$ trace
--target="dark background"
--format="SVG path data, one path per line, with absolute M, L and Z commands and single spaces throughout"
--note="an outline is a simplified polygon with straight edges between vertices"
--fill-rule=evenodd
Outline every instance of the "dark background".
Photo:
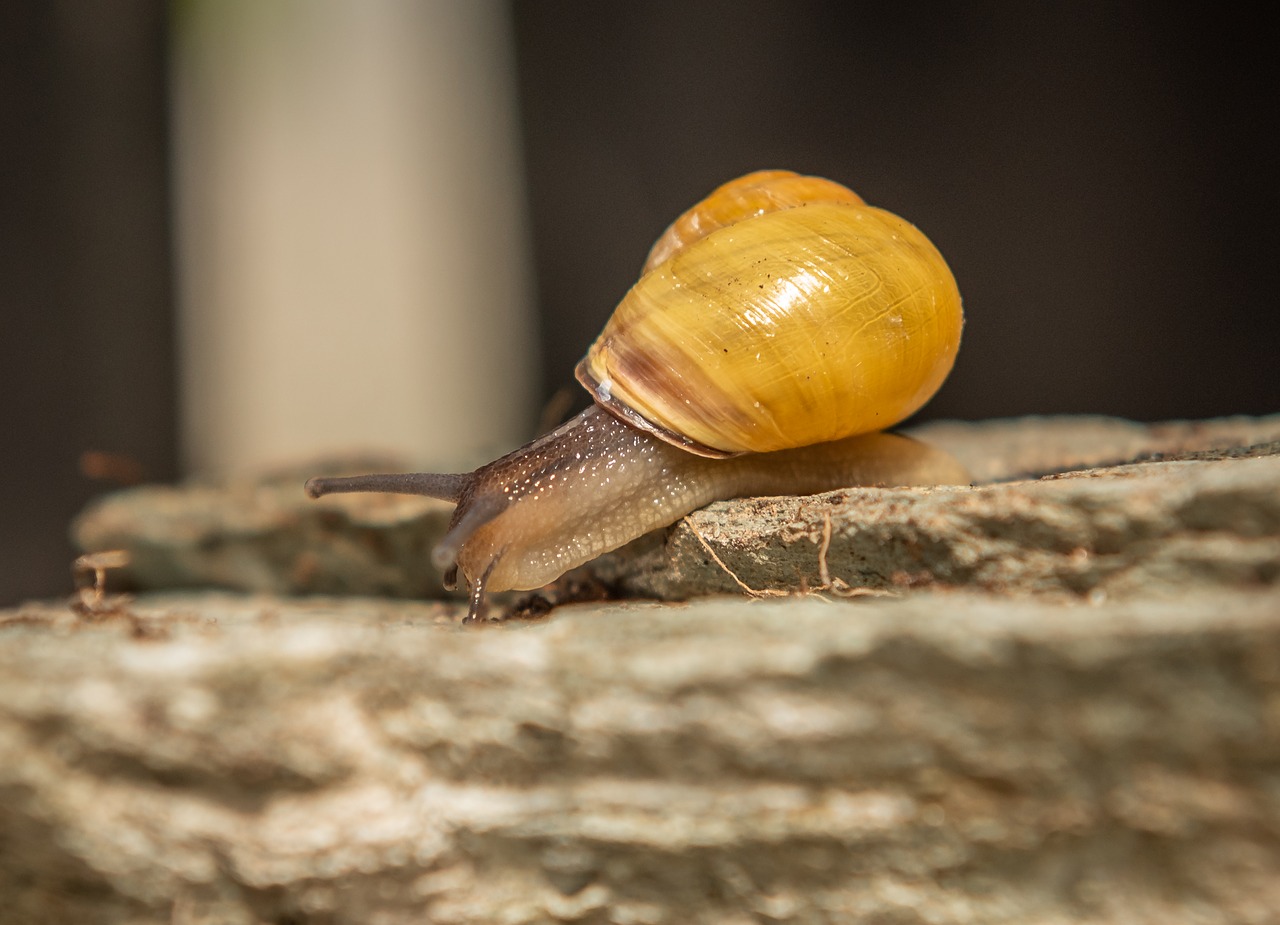
M 572 367 L 632 280 L 650 244 L 670 220 L 720 182 L 755 168 L 783 167 L 830 176 L 921 227 L 948 258 L 965 299 L 968 326 L 955 373 L 919 419 L 1083 412 L 1150 420 L 1280 412 L 1277 348 L 1277 159 L 1271 142 L 1278 90 L 1273 35 L 1232 7 L 1064 3 L 864 4 L 841 0 L 704 2 L 651 0 L 633 5 L 519 0 L 511 6 L 543 340 L 544 399 L 569 382 Z M 4 335 L 0 366 L 0 604 L 70 591 L 67 521 L 104 484 L 84 477 L 78 461 L 85 450 L 108 450 L 139 461 L 154 480 L 178 478 L 166 90 L 167 5 L 150 0 L 94 4 L 65 1 L 4 3 L 0 15 L 0 296 Z

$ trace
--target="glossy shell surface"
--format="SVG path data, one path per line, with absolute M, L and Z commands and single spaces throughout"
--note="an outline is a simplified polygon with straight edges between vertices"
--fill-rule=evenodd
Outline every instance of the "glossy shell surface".
M 652 247 L 642 270 L 642 275 L 715 230 L 757 215 L 817 202 L 834 202 L 847 204 L 864 205 L 862 198 L 846 187 L 824 178 L 801 175 L 791 171 L 761 170 L 739 177 L 722 185 L 674 221 Z
M 655 245 L 647 270 L 623 299 L 578 369 L 578 376 L 600 404 L 627 421 L 697 454 L 722 456 L 806 446 L 891 427 L 920 408 L 938 389 L 954 364 L 963 324 L 960 296 L 952 274 L 938 251 L 917 228 L 893 214 L 864 204 L 856 195 L 829 181 L 769 171 L 728 183 L 679 219 Z

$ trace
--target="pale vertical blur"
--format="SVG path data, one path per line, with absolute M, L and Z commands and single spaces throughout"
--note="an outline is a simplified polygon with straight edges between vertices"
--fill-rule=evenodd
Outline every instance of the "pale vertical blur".
M 508 14 L 500 0 L 199 0 L 178 6 L 174 109 L 184 453 L 189 470 L 236 470 L 347 449 L 396 450 L 424 463 L 457 464 L 510 448 L 527 436 L 537 413 L 532 403 L 535 337 Z

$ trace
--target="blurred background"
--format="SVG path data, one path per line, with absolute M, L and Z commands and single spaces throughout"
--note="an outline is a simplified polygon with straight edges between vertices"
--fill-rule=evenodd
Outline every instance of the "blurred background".
M 465 468 L 527 440 L 667 223 L 720 182 L 758 167 L 783 167 L 830 176 L 920 226 L 948 258 L 964 296 L 968 322 L 956 372 L 916 420 L 1091 412 L 1149 420 L 1279 412 L 1277 179 L 1270 135 L 1279 85 L 1270 32 L 1234 7 L 1072 3 L 867 4 L 848 0 L 654 0 L 633 4 L 543 0 L 114 0 L 16 0 L 0 7 L 0 387 L 0 604 L 71 592 L 68 521 L 89 499 L 120 484 L 289 465 L 348 450 L 388 451 L 433 468 Z

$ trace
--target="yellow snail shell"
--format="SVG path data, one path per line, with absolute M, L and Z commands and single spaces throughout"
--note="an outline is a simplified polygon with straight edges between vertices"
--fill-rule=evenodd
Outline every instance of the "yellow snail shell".
M 655 246 L 643 276 L 624 297 L 578 369 L 578 377 L 600 404 L 629 422 L 701 456 L 723 456 L 804 446 L 891 427 L 920 408 L 938 389 L 954 364 L 963 325 L 960 294 L 944 259 L 921 232 L 902 218 L 863 203 L 855 194 L 832 182 L 774 170 L 728 183 L 680 218 Z

